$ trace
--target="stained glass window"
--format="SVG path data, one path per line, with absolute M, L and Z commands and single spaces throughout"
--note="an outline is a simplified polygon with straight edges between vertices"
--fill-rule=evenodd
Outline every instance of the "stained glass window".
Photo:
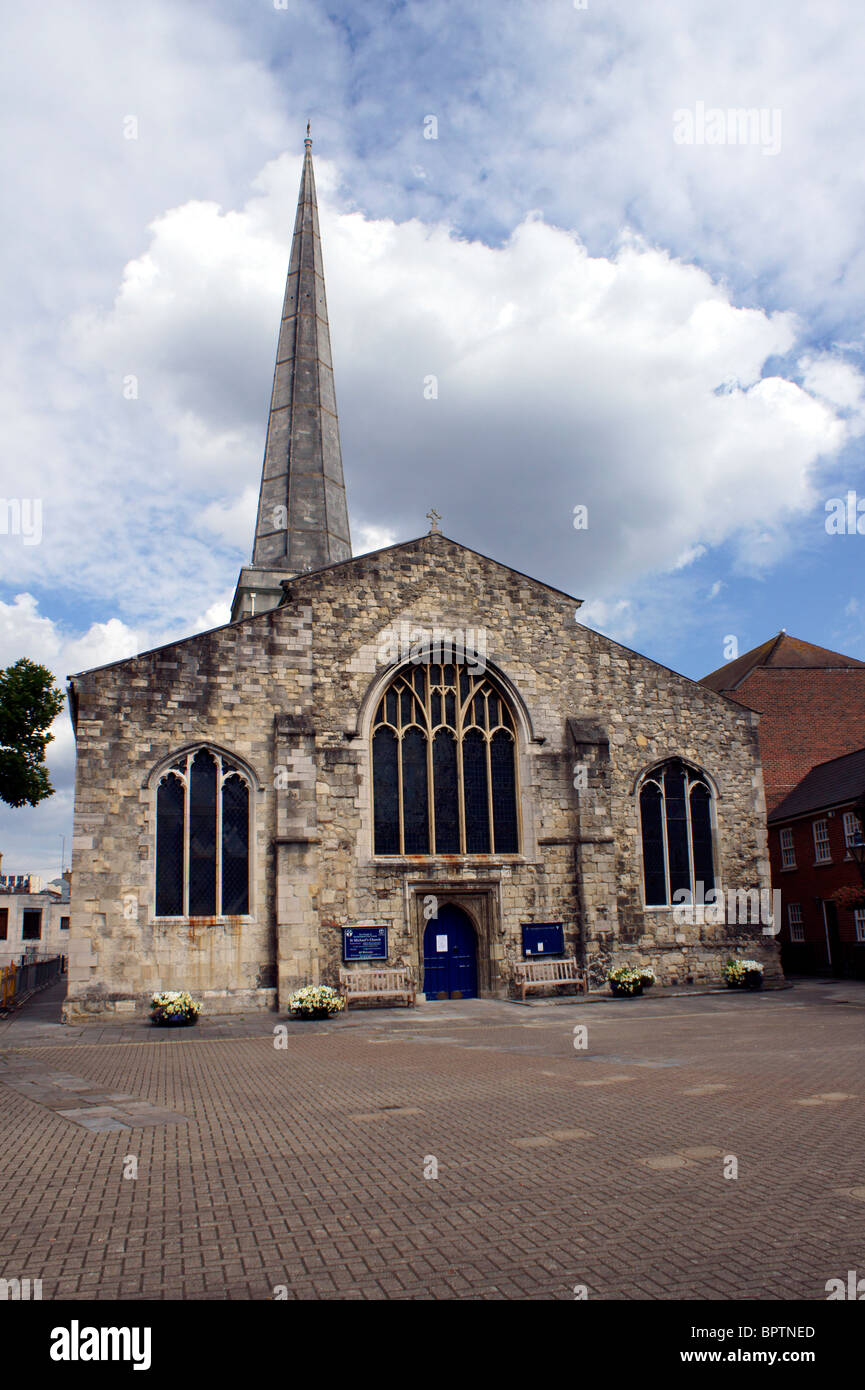
M 398 854 L 400 850 L 398 739 L 396 733 L 388 726 L 380 726 L 373 736 L 373 766 L 374 824 L 376 852 L 380 854 Z
M 189 916 L 212 916 L 216 914 L 216 872 L 217 768 L 215 758 L 208 752 L 200 749 L 192 761 L 189 809 Z
M 673 905 L 675 893 L 687 890 L 696 902 L 715 887 L 711 792 L 703 775 L 676 758 L 656 770 L 643 781 L 639 794 L 645 900 L 647 906 Z
M 451 730 L 442 727 L 435 735 L 433 747 L 433 762 L 435 797 L 435 841 L 437 854 L 458 854 L 460 850 L 460 828 L 458 808 L 458 778 L 456 737 Z
M 664 792 L 667 839 L 667 853 L 669 876 L 669 885 L 671 896 L 681 889 L 688 889 L 691 883 L 685 776 L 684 769 L 678 765 L 667 768 L 664 777 Z
M 249 910 L 249 789 L 246 781 L 236 775 L 230 775 L 222 785 L 222 913 L 228 915 L 246 915 Z
M 405 732 L 402 742 L 402 773 L 404 841 L 406 854 L 425 854 L 429 852 L 429 822 L 427 766 L 427 736 L 419 727 L 413 726 Z
M 711 797 L 707 786 L 700 781 L 692 786 L 690 793 L 691 827 L 693 850 L 693 862 L 696 881 L 703 882 L 705 891 L 713 890 L 715 886 L 711 820 Z
M 400 670 L 379 702 L 372 732 L 374 853 L 379 854 L 513 854 L 519 852 L 515 722 L 503 694 L 485 671 L 470 671 L 464 664 L 413 664 Z
M 472 728 L 466 732 L 463 742 L 463 776 L 466 853 L 489 853 L 490 845 L 487 763 L 487 746 L 480 730 Z
M 184 820 L 185 789 L 181 779 L 173 772 L 163 779 L 157 790 L 157 837 L 156 914 L 160 916 L 183 915 Z
M 667 904 L 665 858 L 662 813 L 662 794 L 660 786 L 654 782 L 647 782 L 642 789 L 640 797 L 643 849 L 643 861 L 646 905 Z
M 509 735 L 500 728 L 491 738 L 490 753 L 494 834 L 497 850 L 501 853 L 518 853 L 518 824 L 514 756 L 513 744 Z M 498 718 L 498 702 L 496 701 L 496 721 Z
M 155 904 L 156 916 L 209 917 L 244 915 L 249 913 L 249 868 L 250 786 L 245 776 L 228 759 L 201 747 L 179 758 L 161 777 L 156 791 L 156 862 Z

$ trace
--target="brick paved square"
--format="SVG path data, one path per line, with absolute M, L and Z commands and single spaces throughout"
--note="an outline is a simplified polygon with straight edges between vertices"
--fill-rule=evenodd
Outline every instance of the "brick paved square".
M 865 986 L 811 983 L 758 996 L 691 996 L 548 1005 L 478 1001 L 420 1006 L 409 1020 L 392 1010 L 357 1012 L 320 1026 L 288 1022 L 288 1048 L 273 1047 L 273 1017 L 236 1020 L 230 1032 L 204 1018 L 194 1033 L 156 1039 L 146 1024 L 100 1025 L 72 1037 L 61 1025 L 28 1033 L 25 1013 L 0 1027 L 0 1273 L 43 1279 L 43 1298 L 273 1299 L 282 1287 L 289 1299 L 573 1299 L 575 1285 L 604 1300 L 825 1300 L 826 1281 L 865 1268 Z M 68 1082 L 63 1109 L 52 1103 L 47 1077 Z M 573 1048 L 575 1021 L 588 1027 L 588 1048 Z M 738 1176 L 724 1176 L 734 1157 Z

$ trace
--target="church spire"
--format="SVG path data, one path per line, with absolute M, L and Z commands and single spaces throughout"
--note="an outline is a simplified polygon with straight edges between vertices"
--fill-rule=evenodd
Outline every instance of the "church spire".
M 317 569 L 352 556 L 334 386 L 309 122 L 278 344 L 251 568 L 242 571 L 233 608 L 232 618 L 275 606 L 281 598 L 278 579 Z M 258 600 L 248 598 L 254 591 Z
M 283 565 L 297 574 L 352 557 L 334 387 L 311 141 L 308 122 L 303 166 L 278 345 L 252 565 Z

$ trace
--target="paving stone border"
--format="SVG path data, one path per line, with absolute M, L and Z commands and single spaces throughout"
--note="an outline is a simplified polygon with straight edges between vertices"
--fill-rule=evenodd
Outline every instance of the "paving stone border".
M 48 1068 L 35 1061 L 6 1056 L 0 1053 L 0 1086 L 4 1086 L 86 1130 L 99 1132 L 157 1125 L 186 1124 L 189 1118 L 181 1113 L 160 1108 L 127 1093 L 107 1091 L 84 1078 Z M 70 1107 L 70 1100 L 74 1098 L 76 1104 Z

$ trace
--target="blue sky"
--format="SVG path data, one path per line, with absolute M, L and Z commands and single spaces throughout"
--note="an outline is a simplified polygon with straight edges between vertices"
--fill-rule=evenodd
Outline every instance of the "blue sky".
M 277 327 L 307 118 L 312 120 L 344 463 L 356 550 L 421 534 L 432 504 L 452 537 L 583 598 L 587 623 L 695 678 L 721 664 L 729 635 L 743 652 L 779 630 L 865 658 L 864 535 L 826 535 L 826 501 L 852 490 L 865 499 L 863 448 L 863 28 L 853 3 L 788 4 L 665 0 L 649 5 L 558 0 L 405 4 L 187 3 L 75 0 L 51 12 L 21 6 L 7 16 L 0 97 L 8 137 L 1 153 L 7 209 L 2 268 L 6 321 L 0 368 L 4 429 L 1 496 L 42 501 L 41 542 L 0 534 L 0 664 L 27 654 L 65 675 L 223 621 L 239 567 L 249 555 Z M 54 874 L 70 821 L 75 747 L 64 715 L 51 754 L 57 796 L 38 809 L 0 814 L 4 869 Z M 723 144 L 675 139 L 684 117 L 751 109 L 766 116 L 743 141 L 734 121 Z M 589 506 L 588 530 L 571 525 L 576 504 Z M 422 395 L 429 374 L 438 377 L 437 400 Z

